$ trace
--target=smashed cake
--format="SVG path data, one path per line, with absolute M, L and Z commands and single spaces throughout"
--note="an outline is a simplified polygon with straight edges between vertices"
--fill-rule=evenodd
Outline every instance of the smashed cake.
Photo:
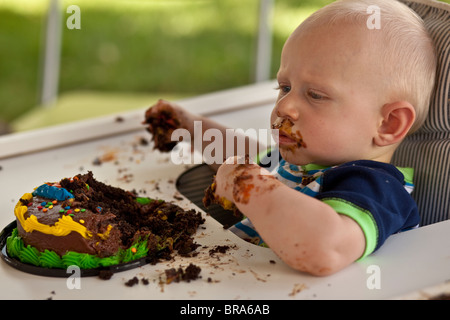
M 130 262 L 144 257 L 149 262 L 156 262 L 160 259 L 168 259 L 175 250 L 179 253 L 186 254 L 196 249 L 198 245 L 194 243 L 193 236 L 199 226 L 205 221 L 199 212 L 184 209 L 170 202 L 143 197 L 138 197 L 135 193 L 107 185 L 94 179 L 92 171 L 69 178 L 65 178 L 55 183 L 44 183 L 30 193 L 25 193 L 20 199 L 15 208 L 17 226 L 7 240 L 7 251 L 10 256 L 28 264 L 49 268 L 66 268 L 72 265 L 76 265 L 83 269 L 105 267 Z

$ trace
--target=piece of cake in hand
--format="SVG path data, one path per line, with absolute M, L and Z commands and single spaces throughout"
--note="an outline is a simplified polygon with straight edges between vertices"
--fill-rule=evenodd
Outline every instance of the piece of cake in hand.
M 236 217 L 243 218 L 243 215 L 233 202 L 229 200 L 224 197 L 219 197 L 215 192 L 216 184 L 214 179 L 213 183 L 209 186 L 206 188 L 204 196 L 202 200 L 204 206 L 207 208 L 214 204 L 218 204 L 225 210 L 233 211 L 232 212 Z
M 154 143 L 154 148 L 162 152 L 168 152 L 172 150 L 178 142 L 176 141 L 172 141 L 171 136 L 174 130 L 180 128 L 180 121 L 170 102 L 160 99 L 156 104 L 148 109 L 145 114 L 145 121 L 142 123 L 148 125 L 147 129 L 152 135 L 152 140 Z

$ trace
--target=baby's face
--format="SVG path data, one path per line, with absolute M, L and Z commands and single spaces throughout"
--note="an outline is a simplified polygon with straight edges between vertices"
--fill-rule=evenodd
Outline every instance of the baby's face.
M 272 128 L 279 129 L 279 146 L 282 155 L 288 162 L 299 165 L 310 163 L 333 165 L 360 159 L 369 159 L 374 157 L 373 139 L 380 121 L 380 111 L 383 104 L 380 93 L 380 82 L 381 76 L 374 59 L 374 53 L 370 51 L 368 33 L 375 30 L 346 25 L 329 28 L 322 27 L 306 30 L 298 28 L 287 41 L 283 49 L 280 67 L 277 77 L 279 85 L 279 95 L 271 117 Z

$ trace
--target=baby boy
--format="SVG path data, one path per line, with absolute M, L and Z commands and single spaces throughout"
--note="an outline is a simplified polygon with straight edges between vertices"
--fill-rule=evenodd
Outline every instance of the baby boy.
M 329 275 L 370 254 L 379 248 L 390 235 L 418 226 L 420 217 L 411 195 L 411 171 L 390 164 L 393 153 L 404 138 L 419 128 L 426 117 L 430 98 L 433 89 L 436 63 L 433 45 L 421 19 L 406 6 L 394 0 L 346 0 L 335 2 L 315 12 L 294 31 L 285 43 L 277 76 L 279 95 L 270 118 L 281 159 L 274 171 L 269 173 L 255 163 L 240 164 L 229 159 L 218 168 L 214 184 L 215 198 L 228 200 L 249 219 L 233 227 L 237 234 L 254 227 L 256 236 L 291 267 L 315 275 Z M 173 113 L 179 127 L 193 132 L 193 121 L 202 121 L 203 129 L 218 128 L 225 134 L 225 128 L 209 119 L 192 114 L 172 103 L 161 101 L 147 111 L 147 117 L 165 112 Z M 210 142 L 204 141 L 203 148 Z

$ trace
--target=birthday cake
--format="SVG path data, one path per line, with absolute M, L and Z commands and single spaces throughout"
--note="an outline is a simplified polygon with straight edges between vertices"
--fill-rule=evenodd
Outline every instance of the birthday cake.
M 66 268 L 72 265 L 76 265 L 83 269 L 89 269 L 121 264 L 145 257 L 150 262 L 156 262 L 160 259 L 168 259 L 175 250 L 183 254 L 193 251 L 198 245 L 194 243 L 193 237 L 198 227 L 204 220 L 199 212 L 184 209 L 170 202 L 143 197 L 138 197 L 135 193 L 107 185 L 94 179 L 92 172 L 65 178 L 58 182 L 43 184 L 30 193 L 25 193 L 14 208 L 17 226 L 7 240 L 7 251 L 9 256 L 25 263 L 47 268 Z

